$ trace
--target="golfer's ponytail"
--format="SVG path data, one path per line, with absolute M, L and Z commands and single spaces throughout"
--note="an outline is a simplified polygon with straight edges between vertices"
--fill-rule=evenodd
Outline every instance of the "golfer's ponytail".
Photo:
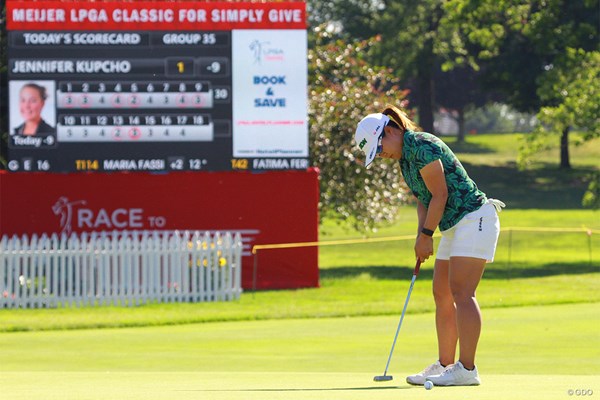
M 395 125 L 405 131 L 417 131 L 421 130 L 419 126 L 409 119 L 407 115 L 397 107 L 392 105 L 387 105 L 385 110 L 381 113 L 388 116 Z

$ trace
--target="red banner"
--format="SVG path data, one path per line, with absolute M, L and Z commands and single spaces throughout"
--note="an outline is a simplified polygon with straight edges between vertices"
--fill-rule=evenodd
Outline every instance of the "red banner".
M 306 29 L 306 5 L 302 2 L 238 3 L 185 1 L 177 2 L 157 2 L 145 1 L 125 2 L 119 1 L 87 2 L 37 1 L 7 0 L 7 30 L 45 31 L 71 30 L 121 31 L 136 30 L 222 30 L 245 29 Z
M 91 174 L 54 174 L 44 173 L 10 174 L 0 170 L 0 235 L 22 235 L 122 230 L 198 230 L 241 232 L 245 247 L 245 255 L 243 259 L 242 282 L 245 289 L 252 288 L 254 263 L 250 248 L 257 244 L 312 242 L 318 240 L 318 170 L 258 173 L 226 172 L 151 174 L 147 173 Z M 264 250 L 259 253 L 257 283 L 258 289 L 280 289 L 318 286 L 318 251 L 315 246 L 279 250 Z

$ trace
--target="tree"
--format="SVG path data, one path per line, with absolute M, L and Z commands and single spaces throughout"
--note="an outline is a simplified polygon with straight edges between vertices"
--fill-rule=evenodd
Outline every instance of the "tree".
M 323 26 L 315 28 L 315 44 L 309 51 L 309 127 L 311 164 L 321 169 L 320 180 L 321 199 L 319 205 L 321 218 L 326 217 L 348 222 L 358 230 L 370 230 L 386 221 L 392 221 L 396 218 L 399 206 L 405 201 L 407 190 L 401 178 L 399 163 L 380 160 L 375 168 L 366 169 L 356 163 L 358 154 L 353 139 L 357 122 L 368 113 L 382 110 L 389 98 L 395 98 L 397 106 L 406 107 L 407 103 L 404 99 L 407 93 L 399 88 L 398 83 L 389 70 L 373 67 L 364 60 L 366 49 L 374 45 L 375 39 L 347 43 L 340 39 L 333 39 Z
M 410 96 L 415 102 L 418 112 L 418 123 L 424 130 L 433 132 L 434 93 L 433 75 L 436 67 L 436 57 L 432 50 L 441 9 L 442 0 L 421 0 L 412 4 L 389 0 L 374 1 L 350 0 L 332 0 L 325 2 L 309 0 L 309 15 L 312 21 L 326 22 L 340 27 L 342 37 L 348 40 L 363 40 L 380 34 L 381 40 L 373 44 L 371 48 L 365 49 L 372 64 L 387 66 L 406 85 L 414 87 Z
M 525 144 L 520 153 L 521 165 L 524 165 L 531 156 L 546 146 L 547 138 L 553 135 L 560 135 L 561 163 L 561 168 L 570 168 L 570 163 L 568 149 L 568 134 L 572 127 L 583 127 L 583 142 L 600 136 L 600 52 L 587 52 L 581 49 L 567 49 L 566 53 L 557 60 L 538 89 L 539 95 L 543 102 L 551 105 L 541 108 L 537 116 L 540 123 L 531 135 L 527 136 Z
M 443 0 L 424 0 L 409 3 L 390 0 L 381 2 L 380 10 L 372 19 L 381 32 L 382 40 L 373 52 L 375 62 L 392 68 L 397 76 L 414 88 L 410 97 L 415 100 L 418 111 L 418 123 L 425 131 L 433 132 L 434 112 L 436 106 L 434 76 L 439 67 L 438 57 L 434 52 L 435 43 L 438 39 L 437 32 L 443 11 Z
M 468 66 L 458 66 L 448 71 L 442 71 L 440 67 L 434 76 L 435 92 L 436 105 L 456 111 L 457 115 L 458 130 L 457 141 L 464 142 L 466 135 L 466 112 L 473 108 L 483 106 L 494 98 L 493 94 L 482 91 L 480 83 L 481 71 L 476 71 Z
M 553 70 L 558 70 L 570 48 L 579 49 L 585 53 L 598 49 L 600 18 L 598 0 L 449 0 L 444 5 L 445 12 L 440 25 L 440 34 L 447 39 L 438 43 L 452 45 L 445 47 L 439 46 L 436 50 L 447 57 L 446 67 L 468 64 L 477 69 L 483 66 L 485 70 L 483 82 L 486 88 L 493 89 L 505 94 L 509 104 L 520 111 L 537 111 L 546 107 L 556 107 L 557 97 L 545 95 L 544 87 L 555 79 Z M 568 141 L 571 125 L 563 127 L 561 134 L 561 166 L 569 167 Z M 577 98 L 577 87 L 568 95 Z M 538 137 L 542 137 L 544 131 L 540 129 Z M 588 129 L 593 127 L 582 126 L 579 122 L 578 126 Z
M 478 81 L 477 72 L 468 66 L 452 72 L 441 68 L 444 54 L 435 50 L 452 47 L 443 41 L 448 39 L 438 34 L 444 11 L 442 0 L 421 0 L 417 2 L 341 0 L 333 0 L 326 2 L 309 1 L 309 20 L 326 22 L 339 28 L 344 38 L 365 38 L 380 34 L 382 39 L 369 50 L 369 56 L 374 64 L 388 66 L 407 88 L 411 90 L 409 97 L 416 106 L 418 113 L 417 121 L 425 131 L 433 132 L 434 112 L 440 106 L 458 111 L 460 117 L 467 108 L 482 105 L 488 96 L 481 88 Z M 464 128 L 458 138 L 464 140 Z
M 559 135 L 561 152 L 561 168 L 570 168 L 568 148 L 569 142 L 569 132 L 572 127 L 583 127 L 582 143 L 600 137 L 600 51 L 588 52 L 581 49 L 567 49 L 567 53 L 556 62 L 539 89 L 540 98 L 553 105 L 541 108 L 537 116 L 540 123 L 532 133 L 526 137 L 526 140 L 520 151 L 520 166 L 525 166 L 532 156 L 540 150 L 549 147 L 547 137 Z M 589 174 L 590 183 L 582 201 L 584 206 L 596 209 L 600 208 L 600 170 Z

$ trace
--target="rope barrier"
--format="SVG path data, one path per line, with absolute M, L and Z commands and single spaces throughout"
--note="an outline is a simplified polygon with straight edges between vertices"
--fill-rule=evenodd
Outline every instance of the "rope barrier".
M 379 242 L 397 241 L 415 239 L 416 235 L 405 235 L 403 236 L 394 236 L 375 238 L 352 239 L 325 241 L 295 242 L 274 244 L 253 245 L 252 249 L 252 254 L 256 254 L 257 250 L 295 248 L 303 247 L 324 246 L 354 244 L 359 244 Z M 528 227 L 510 227 L 506 228 L 502 228 L 501 233 L 504 231 L 519 231 L 542 232 L 559 232 L 566 233 L 581 232 L 589 235 L 596 234 L 600 234 L 600 230 L 595 230 L 583 227 L 581 228 L 550 228 Z M 438 237 L 441 235 L 437 233 L 433 237 Z
M 547 228 L 525 227 L 511 227 L 507 228 L 500 229 L 502 230 L 525 231 L 538 232 L 552 232 L 565 233 L 582 232 L 586 233 L 590 235 L 592 234 L 596 234 L 600 233 L 600 230 L 594 230 L 587 228 Z
M 409 240 L 413 240 L 417 237 L 414 235 L 405 235 L 401 236 L 394 236 L 374 238 L 350 239 L 323 241 L 297 242 L 272 244 L 253 245 L 252 249 L 252 254 L 254 255 L 253 278 L 253 291 L 256 291 L 258 264 L 258 251 L 272 249 L 285 249 L 306 247 L 356 244 L 360 244 Z M 590 239 L 593 234 L 600 234 L 600 230 L 596 230 L 585 227 L 576 228 L 562 227 L 550 227 L 546 228 L 536 227 L 510 227 L 506 228 L 502 228 L 501 232 L 508 232 L 509 236 L 508 257 L 508 269 L 511 265 L 512 241 L 512 231 L 529 232 L 543 232 L 566 233 L 575 233 L 579 232 L 587 234 Z M 590 256 L 591 263 L 591 241 L 588 241 Z M 438 237 L 442 235 L 436 232 L 433 237 Z
M 396 236 L 377 238 L 351 239 L 343 240 L 321 241 L 304 242 L 286 243 L 275 244 L 257 245 L 253 246 L 252 253 L 256 255 L 256 251 L 266 249 L 296 248 L 299 247 L 323 246 L 352 244 L 357 244 L 379 242 L 395 241 L 411 239 L 415 239 L 415 235 L 406 235 L 404 236 Z

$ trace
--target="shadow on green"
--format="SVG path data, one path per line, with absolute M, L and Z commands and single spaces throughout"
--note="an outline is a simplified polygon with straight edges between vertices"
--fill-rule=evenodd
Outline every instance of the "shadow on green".
M 494 149 L 489 147 L 489 145 L 484 145 L 467 141 L 459 142 L 453 141 L 455 142 L 449 143 L 449 145 L 454 153 L 484 154 L 489 154 L 496 153 Z M 442 136 L 442 140 L 449 142 L 448 138 Z
M 568 170 L 563 170 L 549 164 L 541 168 L 519 171 L 514 162 L 504 166 L 477 165 L 464 163 L 469 175 L 489 197 L 498 198 L 505 202 L 510 209 L 581 209 L 583 196 L 589 184 L 589 174 L 594 170 L 583 168 Z
M 600 272 L 600 267 L 586 262 L 578 262 L 576 263 L 555 263 L 541 264 L 535 267 L 524 267 L 517 263 L 513 263 L 511 267 L 487 267 L 484 273 L 484 279 L 532 278 L 562 275 L 576 275 Z M 363 266 L 359 267 L 339 267 L 323 269 L 320 270 L 320 275 L 322 279 L 350 279 L 366 275 L 378 280 L 408 280 L 412 275 L 413 269 L 409 267 L 397 266 L 374 266 L 366 267 Z M 433 269 L 424 269 L 419 274 L 421 278 L 430 279 L 433 277 Z
M 389 390 L 391 389 L 396 390 L 403 389 L 403 390 L 416 388 L 417 387 L 395 386 L 383 386 L 379 387 L 375 386 L 369 387 L 363 387 L 341 388 L 280 388 L 258 389 L 241 389 L 197 390 L 197 392 L 309 392 L 313 391 L 315 392 L 338 391 L 366 391 L 375 390 L 379 391 L 384 390 Z M 191 390 L 186 390 L 187 393 Z

